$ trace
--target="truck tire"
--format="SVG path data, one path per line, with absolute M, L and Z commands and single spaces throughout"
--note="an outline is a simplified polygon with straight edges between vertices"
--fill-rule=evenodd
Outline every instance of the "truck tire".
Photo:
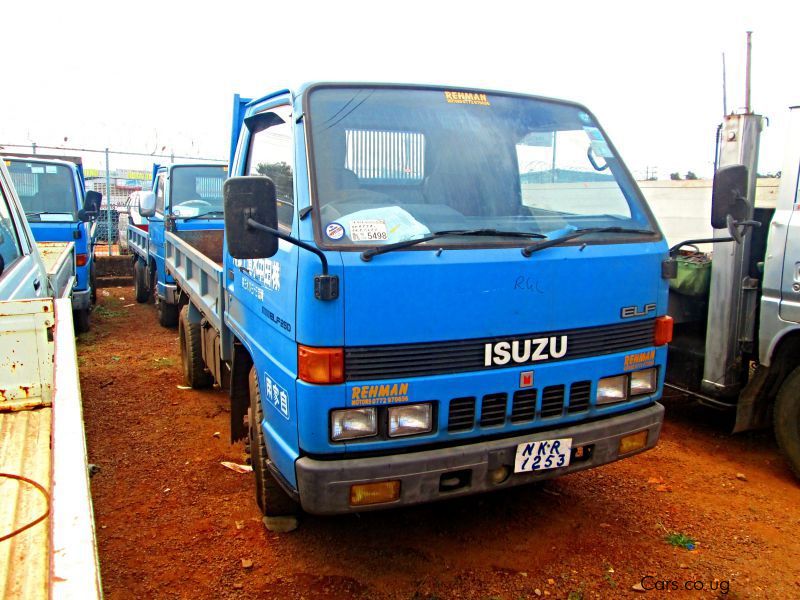
M 206 371 L 202 358 L 201 341 L 201 324 L 190 322 L 188 314 L 189 310 L 187 304 L 180 312 L 178 324 L 182 367 L 185 383 L 194 389 L 201 389 L 211 387 L 213 380 L 210 373 Z
M 73 311 L 73 320 L 76 333 L 87 333 L 90 329 L 90 308 L 81 309 Z
M 782 384 L 777 395 L 774 410 L 774 425 L 775 435 L 779 445 L 789 460 L 790 465 L 796 476 L 800 479 L 800 367 L 796 367 L 787 377 Z
M 167 328 L 173 328 L 177 326 L 180 305 L 174 304 L 169 304 L 159 298 L 157 301 L 157 305 L 158 319 L 161 326 Z
M 300 512 L 300 505 L 289 496 L 275 479 L 268 466 L 269 460 L 262 427 L 260 425 L 263 420 L 263 410 L 260 396 L 259 383 L 254 365 L 249 372 L 250 405 L 248 411 L 248 419 L 249 431 L 248 436 L 251 453 L 251 461 L 255 478 L 257 504 L 266 517 L 295 516 Z
M 148 275 L 146 266 L 142 261 L 137 259 L 134 264 L 134 276 L 135 298 L 138 303 L 147 303 L 150 297 L 150 291 L 148 287 Z

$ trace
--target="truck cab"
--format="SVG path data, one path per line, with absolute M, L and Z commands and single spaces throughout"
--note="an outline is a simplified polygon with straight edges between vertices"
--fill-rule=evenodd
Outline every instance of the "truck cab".
M 667 315 L 667 281 L 661 271 L 668 247 L 634 180 L 591 111 L 576 103 L 508 93 L 443 87 L 320 83 L 279 91 L 256 100 L 235 97 L 230 177 L 225 186 L 225 252 L 217 271 L 224 282 L 224 327 L 216 332 L 203 317 L 212 307 L 187 313 L 198 321 L 206 367 L 232 392 L 232 437 L 249 434 L 259 504 L 267 516 L 288 510 L 285 497 L 314 513 L 339 513 L 417 503 L 507 487 L 592 467 L 653 448 L 664 416 L 660 403 L 671 322 Z M 218 355 L 231 361 L 216 370 Z
M 790 109 L 788 144 L 775 209 L 755 206 L 755 190 L 762 116 L 751 113 L 726 115 L 722 128 L 719 169 L 715 174 L 711 221 L 715 237 L 701 240 L 690 240 L 672 249 L 672 261 L 676 266 L 670 294 L 670 313 L 675 319 L 675 337 L 669 351 L 668 385 L 698 399 L 704 405 L 737 413 L 734 433 L 771 426 L 796 475 L 800 476 L 800 312 L 800 220 L 798 216 L 798 174 L 800 167 L 800 107 Z M 708 248 L 695 244 L 714 243 Z M 728 203 L 730 211 L 719 209 Z
M 78 332 L 88 331 L 90 326 L 89 317 L 92 304 L 96 294 L 95 284 L 94 241 L 95 218 L 100 204 L 100 193 L 86 191 L 80 158 L 70 161 L 35 156 L 5 157 L 5 162 L 23 207 L 35 239 L 44 242 L 73 242 L 75 247 L 76 280 L 72 295 L 75 327 Z
M 134 224 L 129 224 L 129 245 L 134 254 L 136 294 L 137 301 L 143 302 L 152 297 L 156 302 L 160 323 L 166 327 L 175 327 L 181 302 L 174 280 L 165 270 L 164 255 L 164 236 L 166 231 L 181 232 L 220 231 L 223 227 L 222 185 L 227 175 L 227 165 L 187 163 L 183 164 L 153 165 L 153 190 L 140 195 L 139 213 L 148 220 L 146 231 Z M 141 244 L 146 237 L 146 248 Z

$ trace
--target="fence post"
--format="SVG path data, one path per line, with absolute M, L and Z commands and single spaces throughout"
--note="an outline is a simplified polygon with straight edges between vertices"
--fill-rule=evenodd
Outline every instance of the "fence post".
M 110 175 L 109 149 L 105 148 L 106 181 L 107 209 L 107 232 L 108 254 L 110 256 L 112 255 L 112 251 L 111 247 L 112 239 L 111 229 L 112 225 L 111 210 L 111 198 Z

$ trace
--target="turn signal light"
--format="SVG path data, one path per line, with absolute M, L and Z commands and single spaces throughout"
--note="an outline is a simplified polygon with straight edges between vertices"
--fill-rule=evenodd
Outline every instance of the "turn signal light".
M 344 354 L 342 348 L 317 348 L 298 345 L 298 375 L 300 380 L 310 383 L 321 384 L 343 383 L 344 379 Z
M 88 262 L 88 255 L 84 253 L 80 253 L 76 255 L 76 266 L 79 267 L 85 266 Z
M 355 484 L 350 487 L 350 506 L 359 506 L 391 502 L 398 500 L 400 496 L 400 486 L 401 482 L 397 480 L 363 484 Z
M 673 338 L 673 318 L 665 314 L 665 316 L 657 317 L 655 320 L 654 341 L 654 345 L 659 346 L 665 345 L 671 342 Z
M 627 454 L 644 448 L 647 443 L 648 433 L 647 429 L 633 434 L 631 434 L 619 439 L 618 454 L 621 455 Z

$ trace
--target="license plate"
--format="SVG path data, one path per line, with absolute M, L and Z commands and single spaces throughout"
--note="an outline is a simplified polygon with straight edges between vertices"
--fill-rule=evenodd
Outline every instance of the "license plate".
M 523 443 L 517 445 L 514 473 L 537 471 L 565 467 L 570 464 L 572 442 L 571 438 L 554 439 Z

